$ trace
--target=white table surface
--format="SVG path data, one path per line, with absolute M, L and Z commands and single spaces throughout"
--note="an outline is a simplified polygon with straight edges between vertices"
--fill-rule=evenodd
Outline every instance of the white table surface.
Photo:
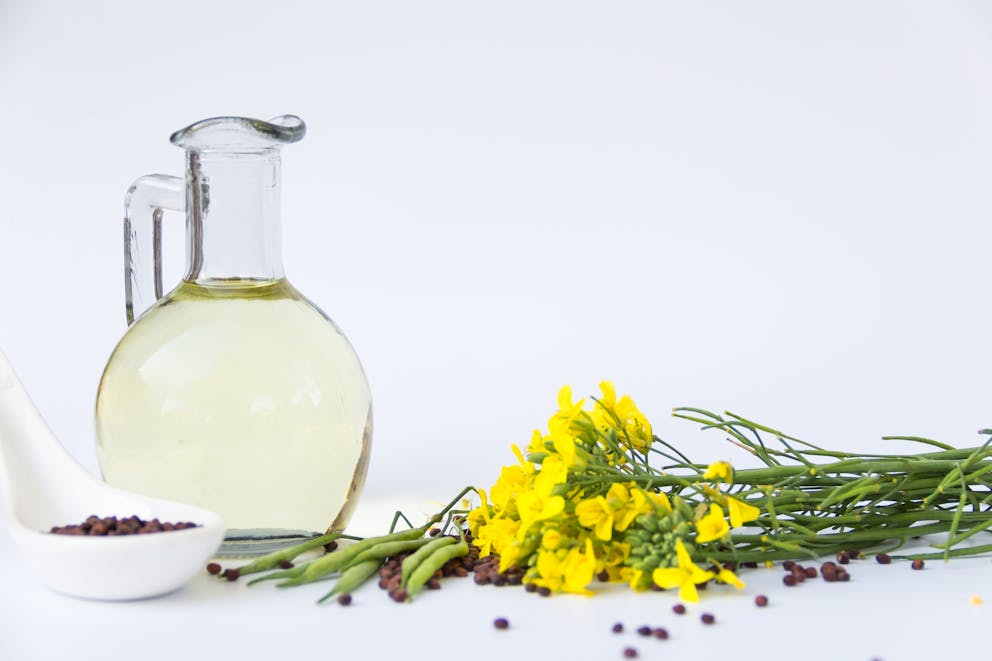
M 418 498 L 446 500 L 465 482 L 492 484 L 512 442 L 523 443 L 550 415 L 561 384 L 587 396 L 603 378 L 633 396 L 661 434 L 703 461 L 736 458 L 719 437 L 667 416 L 674 405 L 728 408 L 813 442 L 839 448 L 882 452 L 884 434 L 917 434 L 964 446 L 982 442 L 974 430 L 992 426 L 992 312 L 987 248 L 992 242 L 992 3 L 975 0 L 623 2 L 532 0 L 526 2 L 177 0 L 157 3 L 0 0 L 0 345 L 63 444 L 91 470 L 96 470 L 92 418 L 98 377 L 123 330 L 121 201 L 129 183 L 146 172 L 181 173 L 184 155 L 166 140 L 172 131 L 210 115 L 301 115 L 310 129 L 305 141 L 284 150 L 284 258 L 291 281 L 339 322 L 363 360 L 375 397 L 376 431 L 367 492 L 353 523 L 355 532 L 381 532 L 395 507 L 417 509 Z M 671 614 L 673 595 L 653 593 L 541 599 L 512 588 L 482 588 L 458 579 L 408 605 L 394 604 L 374 586 L 357 593 L 351 608 L 313 605 L 323 585 L 284 591 L 199 577 L 174 595 L 136 603 L 90 603 L 54 595 L 26 575 L 0 523 L 0 660 L 299 658 L 619 659 L 624 645 L 636 645 L 643 659 L 991 659 L 984 633 L 992 620 L 990 559 L 930 562 L 923 572 L 865 562 L 853 566 L 851 583 L 783 587 L 780 570 L 748 572 L 746 591 L 713 590 L 683 618 Z M 609 633 L 615 621 L 665 626 L 673 636 L 665 642 Z M 169 226 L 166 255 L 181 276 L 183 232 Z M 699 624 L 702 608 L 718 617 L 713 628 Z M 498 615 L 511 619 L 509 632 L 492 629 Z M 752 605 L 759 592 L 772 600 L 765 611 Z
M 905 560 L 884 567 L 869 559 L 851 562 L 851 582 L 827 584 L 817 577 L 793 588 L 783 586 L 781 566 L 744 571 L 745 589 L 740 592 L 727 586 L 713 586 L 681 617 L 670 609 L 679 600 L 674 593 L 634 593 L 621 587 L 599 588 L 595 597 L 564 595 L 542 598 L 517 587 L 477 587 L 471 579 L 447 578 L 441 590 L 425 592 L 410 604 L 395 604 L 373 583 L 356 592 L 351 607 L 313 603 L 329 588 L 328 582 L 284 591 L 265 584 L 249 587 L 200 574 L 183 589 L 160 598 L 133 602 L 90 602 L 58 595 L 41 586 L 22 566 L 6 533 L 0 535 L 0 659 L 23 661 L 38 659 L 176 659 L 247 658 L 426 659 L 455 654 L 477 661 L 519 659 L 621 659 L 625 646 L 636 647 L 640 659 L 779 659 L 830 660 L 989 659 L 990 651 L 982 635 L 992 621 L 992 562 L 987 558 L 929 561 L 923 571 L 913 571 Z M 433 508 L 426 500 L 375 497 L 372 493 L 358 509 L 350 530 L 366 534 L 382 532 L 398 504 L 411 513 Z M 667 641 L 639 637 L 634 630 L 644 624 L 665 627 L 671 635 Z M 498 632 L 492 623 L 495 617 L 507 617 L 511 628 Z M 767 594 L 770 604 L 762 610 L 752 602 L 757 594 Z M 709 627 L 699 620 L 703 612 L 713 613 L 717 622 Z M 621 636 L 611 632 L 614 622 L 622 622 L 627 630 Z M 988 600 L 984 605 L 972 604 L 975 595 Z

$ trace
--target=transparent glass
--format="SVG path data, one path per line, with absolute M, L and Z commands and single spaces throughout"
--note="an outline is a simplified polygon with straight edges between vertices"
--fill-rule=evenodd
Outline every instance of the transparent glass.
M 105 480 L 117 486 L 217 510 L 228 523 L 228 552 L 263 552 L 287 540 L 345 526 L 365 480 L 372 430 L 371 397 L 358 357 L 338 327 L 285 279 L 280 246 L 280 146 L 301 139 L 306 129 L 298 117 L 285 116 L 266 122 L 242 118 L 213 118 L 174 133 L 171 141 L 186 150 L 186 178 L 151 175 L 136 180 L 125 201 L 125 296 L 129 328 L 112 354 L 100 382 L 96 406 L 98 457 Z M 161 227 L 164 209 L 186 210 L 186 274 L 177 287 L 163 295 L 161 267 Z

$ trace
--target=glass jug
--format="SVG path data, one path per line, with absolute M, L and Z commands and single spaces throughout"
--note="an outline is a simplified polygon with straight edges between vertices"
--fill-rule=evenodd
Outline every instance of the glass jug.
M 186 151 L 186 179 L 161 175 L 142 176 L 129 189 L 125 204 L 125 288 L 128 329 L 111 356 L 102 377 L 95 406 L 99 465 L 107 482 L 126 489 L 206 507 L 224 515 L 228 528 L 228 551 L 236 539 L 241 550 L 262 552 L 294 538 L 345 527 L 365 480 L 372 431 L 371 398 L 365 375 L 352 347 L 336 325 L 288 282 L 282 269 L 280 231 L 280 147 L 302 139 L 306 125 L 296 116 L 282 116 L 269 121 L 233 117 L 207 118 L 173 134 L 170 141 Z M 163 210 L 186 211 L 186 275 L 174 290 L 163 295 L 161 247 Z M 151 247 L 151 261 L 142 253 Z

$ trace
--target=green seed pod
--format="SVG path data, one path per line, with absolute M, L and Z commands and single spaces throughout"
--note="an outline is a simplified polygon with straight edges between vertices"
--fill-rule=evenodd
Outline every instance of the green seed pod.
M 318 600 L 318 603 L 322 603 L 329 598 L 338 594 L 353 592 L 362 585 L 378 571 L 383 564 L 380 560 L 373 559 L 353 564 L 348 569 L 344 571 L 332 590 Z
M 463 557 L 468 554 L 468 544 L 462 541 L 455 544 L 442 547 L 421 562 L 415 570 L 410 574 L 406 589 L 409 597 L 420 591 L 437 570 L 441 568 L 445 563 L 454 558 Z
M 338 539 L 341 535 L 338 531 L 318 536 L 296 545 L 261 556 L 245 566 L 238 568 L 239 575 L 243 576 L 273 569 L 279 566 L 280 562 L 293 560 L 304 552 L 318 548 Z
M 301 574 L 281 583 L 276 587 L 289 587 L 308 583 L 345 568 L 358 556 L 365 551 L 377 545 L 396 541 L 421 539 L 429 526 L 422 526 L 417 528 L 382 536 L 366 538 L 347 547 L 333 552 L 319 558 L 309 563 Z
M 378 544 L 364 550 L 347 563 L 346 567 L 350 567 L 371 560 L 384 560 L 392 556 L 409 551 L 414 551 L 429 543 L 432 541 L 429 537 L 409 540 L 400 540 Z
M 448 536 L 444 536 L 433 540 L 418 549 L 412 554 L 404 559 L 401 566 L 401 586 L 405 588 L 412 572 L 427 558 L 440 548 L 456 542 L 454 538 Z

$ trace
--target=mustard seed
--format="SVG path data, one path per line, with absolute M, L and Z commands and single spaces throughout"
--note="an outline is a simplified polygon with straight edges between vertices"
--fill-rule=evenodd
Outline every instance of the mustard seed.
M 764 595 L 759 595 L 755 597 L 755 604 L 759 607 L 766 607 L 768 604 L 768 598 Z
M 876 561 L 880 564 L 891 564 L 891 558 L 888 554 L 882 553 L 876 554 Z
M 207 572 L 212 575 L 217 575 L 221 573 L 222 569 L 220 564 L 214 562 L 210 562 L 206 567 Z
M 675 613 L 681 615 L 686 613 L 686 608 L 682 603 L 677 603 L 671 608 Z
M 612 632 L 615 633 L 621 633 L 625 630 L 623 624 L 618 622 L 619 623 L 615 623 L 612 627 Z
M 701 616 L 701 621 L 705 624 L 710 625 L 715 623 L 715 616 L 709 613 L 703 613 Z
M 783 579 L 783 583 L 787 586 L 791 587 L 797 585 L 798 582 L 796 578 L 793 574 L 787 574 Z
M 645 625 L 637 628 L 637 633 L 642 636 L 649 636 L 653 633 L 651 627 Z
M 623 654 L 624 658 L 637 658 L 638 654 L 637 649 L 630 647 L 628 647 L 623 650 Z
M 924 568 L 925 564 L 924 560 L 919 558 L 912 561 L 911 568 L 915 570 L 921 570 Z
M 350 593 L 345 593 L 338 596 L 337 601 L 341 606 L 349 606 L 352 602 L 352 597 Z
M 666 629 L 659 627 L 652 630 L 652 636 L 657 639 L 664 640 L 668 639 L 669 635 Z
M 238 569 L 234 568 L 230 568 L 224 571 L 224 577 L 229 581 L 236 581 L 240 577 L 240 573 Z
M 500 617 L 495 619 L 493 623 L 494 627 L 499 630 L 504 630 L 509 628 L 509 624 L 508 619 Z

